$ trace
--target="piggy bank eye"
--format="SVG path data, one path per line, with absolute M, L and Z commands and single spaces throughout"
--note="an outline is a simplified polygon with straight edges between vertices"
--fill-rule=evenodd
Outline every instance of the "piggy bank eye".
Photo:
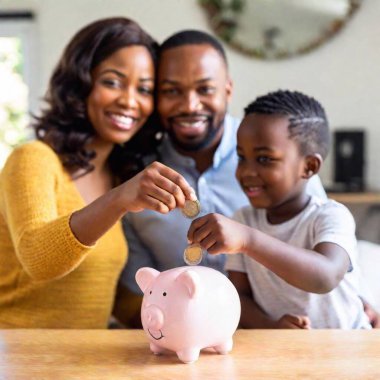
M 166 296 L 168 294 L 165 292 L 163 292 L 163 296 Z
M 152 294 L 152 291 L 150 291 L 149 294 Z

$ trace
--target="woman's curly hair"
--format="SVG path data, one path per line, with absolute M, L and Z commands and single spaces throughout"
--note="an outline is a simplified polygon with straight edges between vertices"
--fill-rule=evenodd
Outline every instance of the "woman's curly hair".
M 45 100 L 48 106 L 39 117 L 35 117 L 34 127 L 37 139 L 44 141 L 57 153 L 66 169 L 71 172 L 82 169 L 86 172 L 93 170 L 93 166 L 90 162 L 95 156 L 95 152 L 89 150 L 85 147 L 91 140 L 95 133 L 87 114 L 86 101 L 92 89 L 91 71 L 100 63 L 120 48 L 137 45 L 146 47 L 156 65 L 157 59 L 158 43 L 135 22 L 126 18 L 119 17 L 102 19 L 87 25 L 76 34 L 66 47 L 60 60 L 51 77 L 47 94 Z M 125 144 L 115 146 L 109 157 L 108 162 L 111 171 L 118 180 L 124 181 L 143 169 L 145 162 L 154 158 L 160 140 L 158 136 L 162 135 L 160 124 L 156 115 L 152 115 L 141 129 Z

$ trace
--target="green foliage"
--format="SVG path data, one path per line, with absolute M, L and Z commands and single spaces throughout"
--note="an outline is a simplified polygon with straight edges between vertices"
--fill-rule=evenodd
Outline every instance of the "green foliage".
M 0 82 L 2 82 L 2 86 L 0 86 L 0 145 L 11 148 L 25 141 L 27 136 L 26 130 L 27 120 L 27 89 L 22 77 L 23 65 L 22 48 L 20 39 L 15 38 L 0 38 Z

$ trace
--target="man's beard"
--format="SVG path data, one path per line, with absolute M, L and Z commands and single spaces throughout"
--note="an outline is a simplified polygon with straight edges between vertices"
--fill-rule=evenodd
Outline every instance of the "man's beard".
M 167 132 L 174 146 L 175 146 L 181 150 L 187 152 L 194 152 L 199 151 L 205 148 L 211 144 L 220 130 L 224 122 L 224 118 L 215 126 L 214 118 L 210 117 L 208 121 L 207 133 L 201 141 L 197 142 L 190 142 L 192 141 L 184 142 L 179 140 L 176 135 L 171 125 L 173 120 L 169 120 L 169 124 L 170 126 Z

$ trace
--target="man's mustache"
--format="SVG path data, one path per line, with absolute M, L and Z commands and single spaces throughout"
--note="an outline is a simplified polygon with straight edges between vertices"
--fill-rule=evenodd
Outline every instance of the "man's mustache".
M 176 115 L 175 115 L 168 118 L 169 121 L 172 121 L 176 119 L 181 119 L 181 118 L 185 119 L 190 118 L 207 118 L 208 120 L 212 119 L 212 116 L 208 114 L 200 113 L 190 113 L 192 114 L 186 113 L 181 113 Z

